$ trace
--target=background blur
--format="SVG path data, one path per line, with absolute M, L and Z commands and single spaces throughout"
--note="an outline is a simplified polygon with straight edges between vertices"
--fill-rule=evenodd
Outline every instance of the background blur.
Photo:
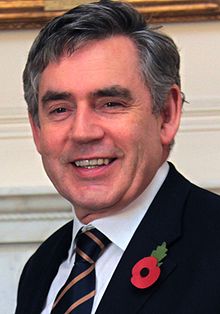
M 34 30 L 0 31 L 0 166 L 0 276 L 2 283 L 0 289 L 0 312 L 10 314 L 14 311 L 18 278 L 26 260 L 45 238 L 61 225 L 71 218 L 71 212 L 70 205 L 58 196 L 43 171 L 40 158 L 36 153 L 27 119 L 26 106 L 23 97 L 21 77 L 29 48 L 38 31 Z M 181 67 L 182 87 L 190 104 L 185 104 L 181 126 L 170 158 L 181 172 L 198 184 L 220 194 L 220 21 L 214 22 L 203 22 L 168 24 L 164 25 L 164 31 L 174 38 L 180 50 L 182 61 Z

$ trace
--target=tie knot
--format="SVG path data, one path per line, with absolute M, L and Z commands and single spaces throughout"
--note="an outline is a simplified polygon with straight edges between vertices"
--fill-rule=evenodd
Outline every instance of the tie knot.
M 94 228 L 83 233 L 80 233 L 77 240 L 76 245 L 76 262 L 85 261 L 90 263 L 91 264 L 95 263 L 100 255 L 110 242 L 110 240 L 102 233 L 98 230 Z

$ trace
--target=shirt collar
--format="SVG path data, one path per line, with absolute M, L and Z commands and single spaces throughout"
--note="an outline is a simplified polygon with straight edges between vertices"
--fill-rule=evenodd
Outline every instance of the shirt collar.
M 139 224 L 143 218 L 154 198 L 159 190 L 165 179 L 167 175 L 169 170 L 169 166 L 166 161 L 158 170 L 156 174 L 151 182 L 141 195 L 137 198 L 124 209 L 110 216 L 104 217 L 93 221 L 87 225 L 82 224 L 78 219 L 75 214 L 74 207 L 73 210 L 74 220 L 72 242 L 69 253 L 69 257 L 73 253 L 74 243 L 75 238 L 79 230 L 82 228 L 86 230 L 94 227 L 98 229 L 106 235 L 113 243 L 119 247 L 124 251 L 126 248 Z

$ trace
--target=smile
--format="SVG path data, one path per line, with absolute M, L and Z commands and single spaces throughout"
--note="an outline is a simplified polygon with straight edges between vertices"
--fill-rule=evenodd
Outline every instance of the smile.
M 78 160 L 74 162 L 75 166 L 78 167 L 90 169 L 99 167 L 100 166 L 106 166 L 110 164 L 114 159 L 108 158 L 99 158 L 97 159 L 92 159 Z

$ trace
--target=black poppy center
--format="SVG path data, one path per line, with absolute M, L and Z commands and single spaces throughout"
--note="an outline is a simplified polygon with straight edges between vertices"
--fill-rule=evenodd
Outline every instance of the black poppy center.
M 146 268 L 143 268 L 140 272 L 141 277 L 146 277 L 149 273 L 149 269 L 145 267 Z

